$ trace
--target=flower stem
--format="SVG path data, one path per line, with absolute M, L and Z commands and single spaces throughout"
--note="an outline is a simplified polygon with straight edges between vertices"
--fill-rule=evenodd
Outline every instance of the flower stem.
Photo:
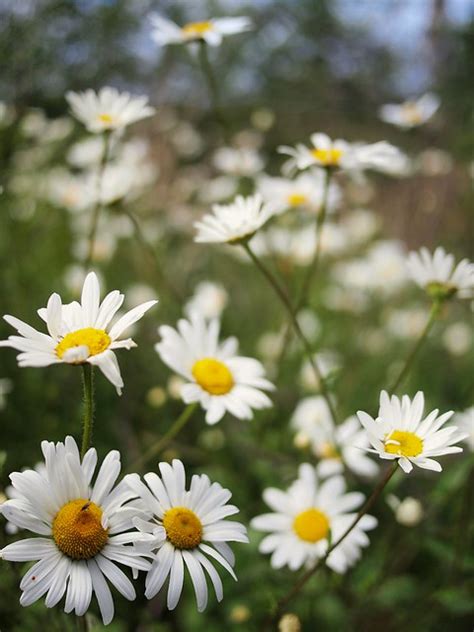
M 86 615 L 82 615 L 84 616 L 77 616 L 76 619 L 77 624 L 77 628 L 79 632 L 87 632 L 89 631 L 89 627 Z
M 227 126 L 221 110 L 218 87 L 215 75 L 211 64 L 209 60 L 207 44 L 203 39 L 199 43 L 199 58 L 202 70 L 208 86 L 210 98 L 216 121 L 221 127 L 225 138 L 227 131 Z
M 428 319 L 424 328 L 419 338 L 413 347 L 405 362 L 405 363 L 397 378 L 392 386 L 390 391 L 391 393 L 395 392 L 400 385 L 401 385 L 408 374 L 412 366 L 414 360 L 426 339 L 438 316 L 440 311 L 441 305 L 440 301 L 433 301 Z
M 325 381 L 312 350 L 311 346 L 300 327 L 295 312 L 287 295 L 271 272 L 263 263 L 250 247 L 248 242 L 243 242 L 243 246 L 253 262 L 268 282 L 279 298 L 286 310 L 290 319 L 290 322 L 295 332 L 301 343 L 318 381 L 321 392 L 328 406 L 333 421 L 337 424 L 337 417 L 334 405 Z
M 267 623 L 266 629 L 270 629 L 272 622 L 276 619 L 283 609 L 295 595 L 297 595 L 307 582 L 326 561 L 333 550 L 342 543 L 342 542 L 351 532 L 356 526 L 362 518 L 370 509 L 378 498 L 398 468 L 398 463 L 396 460 L 393 465 L 387 468 L 383 476 L 355 517 L 351 524 L 337 540 L 331 544 L 326 553 L 316 564 L 305 572 L 286 595 L 278 601 L 275 612 Z
M 94 381 L 93 366 L 88 363 L 82 364 L 83 374 L 83 430 L 81 452 L 81 456 L 82 458 L 90 447 L 93 427 L 94 409 Z
M 168 431 L 153 444 L 137 459 L 133 462 L 130 469 L 135 470 L 140 466 L 145 464 L 153 457 L 160 453 L 180 431 L 190 419 L 198 406 L 198 402 L 195 402 L 190 404 L 183 410 L 181 414 L 174 422 Z

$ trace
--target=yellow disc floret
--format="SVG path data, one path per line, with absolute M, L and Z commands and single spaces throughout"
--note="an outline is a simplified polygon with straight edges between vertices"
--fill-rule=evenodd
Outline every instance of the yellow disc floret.
M 114 123 L 114 118 L 111 114 L 105 113 L 101 113 L 103 114 L 99 114 L 98 119 L 101 123 L 103 123 L 107 125 Z
M 202 525 L 200 520 L 196 514 L 190 509 L 183 507 L 175 507 L 166 511 L 163 518 L 163 526 L 166 532 L 167 538 L 175 548 L 184 549 L 191 549 L 196 547 L 201 543 L 202 537 Z
M 342 150 L 333 148 L 328 149 L 313 149 L 311 152 L 312 156 L 320 163 L 324 166 L 330 167 L 339 165 L 340 159 L 342 155 Z
M 300 539 L 312 543 L 318 542 L 320 540 L 326 538 L 329 532 L 330 526 L 329 520 L 326 514 L 315 508 L 311 508 L 298 514 L 295 518 L 293 524 L 293 529 Z
M 53 521 L 52 531 L 54 540 L 60 551 L 74 560 L 87 560 L 97 555 L 107 543 L 108 537 L 108 530 L 103 528 L 101 523 L 102 509 L 97 505 L 89 500 L 80 498 L 69 502 L 62 507 L 56 515 Z
M 408 431 L 394 430 L 385 439 L 385 452 L 406 457 L 417 457 L 423 450 L 423 440 L 413 433 Z
M 80 346 L 87 346 L 89 350 L 89 356 L 96 355 L 106 350 L 111 345 L 111 339 L 107 333 L 103 330 L 88 327 L 66 334 L 56 347 L 56 355 L 60 358 L 62 358 L 65 352 L 72 348 Z
M 288 196 L 288 202 L 291 207 L 295 207 L 300 206 L 306 203 L 308 200 L 306 195 L 299 193 L 293 193 Z
M 234 385 L 234 380 L 231 372 L 223 362 L 212 358 L 203 358 L 195 363 L 192 368 L 192 374 L 197 383 L 206 391 L 214 395 L 222 395 L 228 393 Z
M 199 22 L 189 23 L 182 27 L 182 31 L 186 37 L 200 37 L 210 30 L 213 30 L 214 26 L 212 22 L 208 21 L 203 21 Z

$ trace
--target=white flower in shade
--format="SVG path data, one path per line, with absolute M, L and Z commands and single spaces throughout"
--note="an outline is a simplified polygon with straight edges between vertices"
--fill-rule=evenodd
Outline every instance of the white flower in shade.
M 221 147 L 214 152 L 212 160 L 215 167 L 219 170 L 227 174 L 237 176 L 252 176 L 261 171 L 264 165 L 264 163 L 259 153 L 254 148 L 248 147 Z
M 311 172 L 299 174 L 295 179 L 272 177 L 264 175 L 258 180 L 257 187 L 264 200 L 270 204 L 276 214 L 280 214 L 289 209 L 299 208 L 316 213 L 320 211 L 324 200 L 325 180 L 325 172 L 314 168 Z M 332 213 L 340 203 L 341 196 L 339 188 L 335 183 L 331 183 L 328 193 L 327 205 L 327 212 Z
M 94 448 L 89 449 L 81 461 L 78 448 L 73 438 L 68 436 L 64 443 L 42 442 L 42 449 L 45 460 L 45 470 L 42 474 L 36 471 L 13 472 L 10 477 L 17 496 L 1 504 L 0 511 L 5 517 L 19 528 L 26 529 L 40 536 L 22 539 L 3 548 L 0 555 L 4 560 L 23 562 L 32 561 L 36 562 L 25 574 L 20 584 L 22 592 L 20 603 L 24 606 L 30 605 L 45 595 L 46 607 L 55 607 L 66 594 L 64 612 L 83 616 L 89 608 L 93 592 L 96 597 L 105 625 L 111 622 L 114 612 L 112 595 L 106 579 L 127 599 L 135 600 L 135 591 L 131 582 L 116 563 L 131 567 L 135 576 L 139 570 L 148 570 L 152 564 L 138 553 L 132 544 L 139 535 L 133 528 L 132 518 L 137 516 L 148 517 L 141 501 L 133 502 L 137 495 L 123 482 L 114 487 L 121 468 L 119 452 L 111 451 L 104 459 L 94 483 L 91 483 L 97 463 L 97 454 Z
M 194 294 L 185 306 L 185 312 L 189 315 L 195 312 L 200 313 L 203 317 L 211 319 L 220 317 L 228 302 L 228 294 L 222 285 L 209 281 L 203 281 L 196 286 Z
M 181 27 L 175 23 L 157 14 L 150 15 L 150 21 L 153 28 L 152 37 L 157 44 L 161 46 L 172 44 L 179 44 L 192 42 L 203 41 L 207 44 L 213 46 L 217 46 L 221 44 L 222 40 L 225 36 L 236 34 L 250 30 L 253 26 L 251 19 L 247 17 L 237 17 L 215 18 L 204 21 L 187 23 Z
M 264 203 L 260 195 L 247 196 L 249 197 L 237 196 L 233 203 L 225 205 L 216 204 L 212 206 L 212 212 L 204 216 L 201 221 L 195 223 L 194 225 L 197 230 L 195 241 L 201 243 L 222 243 L 237 244 L 249 239 L 272 217 L 273 211 L 270 206 Z
M 199 313 L 193 313 L 189 321 L 182 319 L 178 321 L 177 330 L 168 326 L 161 326 L 158 331 L 163 339 L 154 346 L 164 363 L 188 381 L 181 389 L 182 398 L 186 403 L 197 402 L 207 411 L 206 422 L 212 424 L 217 422 L 228 412 L 241 419 L 251 419 L 253 415 L 252 409 L 260 409 L 270 407 L 272 402 L 262 390 L 273 390 L 274 386 L 264 377 L 264 369 L 261 363 L 252 358 L 237 356 L 238 341 L 233 337 L 219 343 L 220 322 L 216 319 L 207 322 Z
M 442 247 L 438 247 L 432 255 L 427 248 L 423 247 L 417 252 L 410 252 L 407 264 L 409 272 L 414 281 L 429 294 L 432 298 L 445 299 L 455 295 L 460 298 L 471 298 L 474 294 L 474 265 L 466 257 L 456 265 L 454 255 L 446 253 Z
M 152 116 L 155 112 L 154 108 L 148 105 L 148 97 L 144 96 L 136 97 L 127 92 L 121 93 L 113 87 L 104 87 L 97 93 L 91 89 L 78 93 L 70 91 L 66 94 L 66 98 L 72 110 L 72 114 L 92 133 L 100 133 L 113 130 L 122 130 L 127 126 L 142 119 Z
M 291 426 L 296 430 L 295 443 L 299 445 L 309 444 L 315 454 L 320 460 L 317 469 L 319 475 L 325 477 L 338 473 L 342 473 L 344 465 L 356 474 L 364 476 L 372 476 L 377 474 L 379 468 L 376 463 L 369 458 L 365 452 L 369 445 L 366 433 L 361 429 L 356 416 L 351 416 L 342 423 L 336 426 L 333 421 L 327 404 L 324 398 L 320 396 L 306 397 L 298 403 L 290 422 Z
M 386 122 L 404 129 L 408 129 L 423 125 L 433 116 L 440 106 L 440 100 L 435 94 L 427 93 L 418 99 L 406 101 L 400 104 L 386 104 L 382 106 L 379 111 L 379 115 L 382 120 Z
M 297 570 L 303 565 L 310 567 L 326 554 L 330 541 L 336 542 L 351 525 L 356 517 L 354 510 L 360 507 L 364 500 L 364 495 L 359 492 L 346 493 L 346 485 L 342 476 L 333 476 L 320 483 L 315 468 L 308 464 L 302 464 L 299 469 L 299 477 L 285 492 L 274 488 L 269 488 L 264 491 L 263 498 L 274 513 L 264 514 L 253 519 L 251 525 L 254 529 L 270 533 L 260 543 L 259 550 L 263 553 L 272 553 L 271 563 L 274 568 L 280 568 L 286 565 L 292 570 Z M 376 518 L 366 514 L 351 532 L 328 556 L 326 563 L 331 569 L 342 574 L 359 559 L 362 547 L 368 546 L 369 540 L 365 532 L 376 527 Z
M 146 577 L 145 594 L 148 599 L 154 598 L 169 577 L 167 600 L 168 609 L 173 610 L 179 602 L 183 587 L 185 566 L 189 573 L 195 592 L 198 611 L 202 612 L 207 605 L 208 593 L 205 572 L 210 577 L 218 602 L 223 598 L 222 582 L 210 559 L 218 562 L 236 579 L 233 569 L 235 556 L 227 542 L 248 542 L 246 530 L 242 524 L 224 519 L 240 511 L 237 507 L 227 504 L 232 494 L 218 483 L 211 483 L 207 475 L 192 475 L 190 489 L 186 490 L 185 470 L 181 461 L 175 459 L 171 464 L 159 463 L 161 478 L 155 473 L 144 474 L 145 485 L 137 474 L 126 475 L 124 481 L 142 500 L 153 517 L 147 521 L 137 518 L 133 522 L 143 535 L 143 542 L 135 544 L 138 551 L 152 550 L 155 554 L 154 562 Z
M 407 473 L 412 471 L 413 465 L 438 472 L 442 470 L 440 464 L 433 458 L 448 454 L 462 452 L 462 448 L 452 445 L 466 437 L 459 432 L 457 427 L 453 426 L 442 427 L 453 414 L 453 410 L 438 417 L 438 408 L 423 418 L 424 404 L 424 395 L 420 390 L 412 400 L 405 394 L 401 399 L 394 395 L 390 398 L 386 391 L 382 391 L 380 395 L 380 404 L 378 416 L 374 419 L 364 411 L 358 411 L 359 420 L 367 432 L 369 441 L 372 446 L 369 451 L 379 455 L 381 459 L 397 460 L 401 468 Z
M 283 173 L 289 174 L 315 166 L 331 169 L 338 169 L 356 172 L 361 172 L 365 170 L 373 170 L 395 175 L 407 173 L 409 165 L 408 158 L 396 147 L 385 141 L 370 144 L 362 143 L 352 143 L 339 139 L 334 141 L 325 134 L 321 133 L 314 133 L 310 138 L 312 144 L 309 148 L 301 143 L 294 147 L 281 145 L 278 149 L 279 153 L 290 155 L 290 159 L 283 166 Z
M 86 277 L 82 291 L 81 303 L 76 301 L 63 305 L 60 296 L 54 292 L 49 299 L 46 307 L 38 310 L 39 317 L 47 324 L 48 334 L 42 333 L 12 315 L 3 316 L 5 320 L 19 332 L 20 336 L 13 335 L 4 341 L 0 341 L 0 346 L 15 348 L 19 351 L 18 364 L 22 367 L 43 367 L 58 363 L 79 364 L 87 363 L 98 366 L 103 373 L 116 388 L 119 395 L 123 386 L 123 382 L 114 350 L 122 348 L 131 349 L 137 345 L 131 338 L 121 339 L 122 333 L 142 317 L 157 301 L 149 301 L 136 307 L 123 315 L 111 326 L 111 321 L 123 303 L 124 295 L 117 290 L 110 292 L 101 303 L 99 282 L 95 273 L 91 272 Z
M 396 521 L 403 526 L 414 527 L 420 523 L 424 516 L 423 506 L 418 499 L 411 497 L 407 497 L 401 500 L 391 493 L 387 497 L 387 503 L 394 512 Z
M 474 453 L 474 406 L 471 407 L 462 412 L 456 413 L 453 418 L 453 420 L 457 427 L 459 431 L 465 434 L 464 442 L 466 443 L 470 451 Z

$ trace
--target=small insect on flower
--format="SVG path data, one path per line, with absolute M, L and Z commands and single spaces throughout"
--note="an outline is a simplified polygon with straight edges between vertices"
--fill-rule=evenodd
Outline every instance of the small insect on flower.
M 5 315 L 4 319 L 17 330 L 20 336 L 12 335 L 6 340 L 0 342 L 0 346 L 11 347 L 21 352 L 17 355 L 19 367 L 43 367 L 58 363 L 97 365 L 105 376 L 116 388 L 119 395 L 124 385 L 114 350 L 122 348 L 131 349 L 137 345 L 131 338 L 121 339 L 122 332 L 144 316 L 144 313 L 158 302 L 153 300 L 144 303 L 127 312 L 110 327 L 112 320 L 124 301 L 124 295 L 117 290 L 110 292 L 101 303 L 99 282 L 95 273 L 91 272 L 87 276 L 83 285 L 81 303 L 76 301 L 63 305 L 60 296 L 54 292 L 48 300 L 47 307 L 38 310 L 39 317 L 46 323 L 49 335 L 42 333 L 12 315 Z
M 422 125 L 432 118 L 440 106 L 440 101 L 438 97 L 431 93 L 427 93 L 415 100 L 409 100 L 399 104 L 386 104 L 382 106 L 379 111 L 379 115 L 382 120 L 388 123 L 404 129 L 411 129 Z
M 194 587 L 198 611 L 202 612 L 207 605 L 208 593 L 204 570 L 209 576 L 219 602 L 223 597 L 222 581 L 209 558 L 218 562 L 236 579 L 233 569 L 235 557 L 227 541 L 248 543 L 245 527 L 241 523 L 224 519 L 240 511 L 237 507 L 227 504 L 232 494 L 218 483 L 211 483 L 207 475 L 194 475 L 191 480 L 190 489 L 186 491 L 185 470 L 181 461 L 175 459 L 171 464 L 159 463 L 161 478 L 155 473 L 144 474 L 146 486 L 137 474 L 126 475 L 124 481 L 143 502 L 153 516 L 150 520 L 135 519 L 134 524 L 142 534 L 142 541 L 138 540 L 135 545 L 138 551 L 154 551 L 155 559 L 145 581 L 145 594 L 148 599 L 155 597 L 169 576 L 167 606 L 171 611 L 178 603 L 183 587 L 185 565 L 188 570 Z
M 405 394 L 401 399 L 394 395 L 390 398 L 386 391 L 382 391 L 380 395 L 380 404 L 378 416 L 374 419 L 364 411 L 358 411 L 359 420 L 366 431 L 370 443 L 373 447 L 367 450 L 379 455 L 381 459 L 397 460 L 401 468 L 407 473 L 412 471 L 413 465 L 438 472 L 442 470 L 441 466 L 433 457 L 462 452 L 462 448 L 453 445 L 466 437 L 455 426 L 442 427 L 453 414 L 453 410 L 438 416 L 438 408 L 423 419 L 424 403 L 424 395 L 420 390 L 412 400 Z
M 204 21 L 187 23 L 181 27 L 169 20 L 157 14 L 150 15 L 150 21 L 153 28 L 152 38 L 158 45 L 163 46 L 170 44 L 183 44 L 202 41 L 211 46 L 219 46 L 225 36 L 231 35 L 247 31 L 253 28 L 252 20 L 247 17 L 239 17 L 214 18 Z
M 164 363 L 188 381 L 181 389 L 182 399 L 187 403 L 198 402 L 206 411 L 206 423 L 211 424 L 218 422 L 228 412 L 241 419 L 251 419 L 253 415 L 252 409 L 271 408 L 272 402 L 262 390 L 273 390 L 274 386 L 264 377 L 264 369 L 260 362 L 252 358 L 237 356 L 238 341 L 232 337 L 219 344 L 219 334 L 220 324 L 217 319 L 206 321 L 198 312 L 191 314 L 190 320 L 182 319 L 178 321 L 177 330 L 168 326 L 161 326 L 158 331 L 163 339 L 154 346 Z
M 110 623 L 114 614 L 112 595 L 106 579 L 128 600 L 135 600 L 135 590 L 131 582 L 116 563 L 130 567 L 135 577 L 139 570 L 148 571 L 152 565 L 131 546 L 139 534 L 133 529 L 132 518 L 138 516 L 145 518 L 149 515 L 135 493 L 123 482 L 113 488 L 120 472 L 120 454 L 111 450 L 104 460 L 92 486 L 91 482 L 97 463 L 97 454 L 94 448 L 89 449 L 81 461 L 77 445 L 72 437 L 66 437 L 64 443 L 41 442 L 45 463 L 41 472 L 30 470 L 12 473 L 10 477 L 16 496 L 0 505 L 0 511 L 10 523 L 41 536 L 23 539 L 8 545 L 0 551 L 0 557 L 5 560 L 21 562 L 36 561 L 20 582 L 22 606 L 29 606 L 46 594 L 46 607 L 55 607 L 66 594 L 64 612 L 83 616 L 89 608 L 93 592 L 96 596 L 104 624 Z
M 263 494 L 264 501 L 275 512 L 258 516 L 252 520 L 251 525 L 255 529 L 270 533 L 261 542 L 259 547 L 260 553 L 272 553 L 271 564 L 274 568 L 280 568 L 286 565 L 292 570 L 296 570 L 303 566 L 311 567 L 321 558 L 326 555 L 330 541 L 336 542 L 352 524 L 356 516 L 353 511 L 361 506 L 365 496 L 359 492 L 346 493 L 346 485 L 343 476 L 333 476 L 321 482 L 314 467 L 308 464 L 301 464 L 298 479 L 290 486 L 286 492 L 273 488 L 266 489 Z M 329 554 L 326 563 L 334 572 L 343 573 L 359 559 L 362 547 L 368 546 L 369 542 L 366 531 L 373 529 L 378 524 L 374 517 L 366 514 L 343 541 Z
M 155 109 L 148 105 L 148 97 L 144 96 L 136 97 L 127 92 L 121 92 L 111 87 L 104 87 L 97 93 L 90 89 L 83 92 L 76 92 L 70 91 L 66 94 L 66 98 L 71 108 L 72 113 L 91 133 L 101 133 L 105 131 L 122 130 L 131 124 L 155 114 Z

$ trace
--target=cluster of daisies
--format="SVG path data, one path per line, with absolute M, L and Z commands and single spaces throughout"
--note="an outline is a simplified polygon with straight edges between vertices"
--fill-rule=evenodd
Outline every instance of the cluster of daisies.
M 248 543 L 247 529 L 242 523 L 227 519 L 240 511 L 230 502 L 231 492 L 204 475 L 193 475 L 188 487 L 183 462 L 159 463 L 157 472 L 127 474 L 118 482 L 121 469 L 120 455 L 115 449 L 106 456 L 95 475 L 99 461 L 94 447 L 82 455 L 72 436 L 61 443 L 42 442 L 43 462 L 33 470 L 12 473 L 9 498 L 0 508 L 14 532 L 26 529 L 37 537 L 19 539 L 0 550 L 2 560 L 34 563 L 21 579 L 21 604 L 25 607 L 44 597 L 46 607 L 54 607 L 64 598 L 64 612 L 85 615 L 95 595 L 104 625 L 111 622 L 115 611 L 110 585 L 129 601 L 137 594 L 125 566 L 135 580 L 140 572 L 145 573 L 145 595 L 148 600 L 165 591 L 167 608 L 174 609 L 181 598 L 185 573 L 190 575 L 200 613 L 207 606 L 209 581 L 219 602 L 223 597 L 223 584 L 215 565 L 223 567 L 235 580 L 235 558 L 229 542 Z M 366 500 L 361 492 L 347 491 L 343 474 L 346 469 L 361 477 L 374 477 L 380 469 L 372 457 L 395 462 L 407 474 L 416 466 L 440 472 L 438 457 L 462 451 L 457 444 L 468 436 L 455 425 L 445 425 L 454 412 L 425 414 L 424 393 L 399 398 L 382 390 L 377 417 L 361 411 L 336 425 L 328 400 L 320 396 L 305 398 L 297 406 L 290 422 L 298 447 L 309 448 L 320 463 L 300 465 L 297 479 L 285 490 L 267 488 L 262 495 L 271 512 L 252 518 L 251 528 L 267 533 L 259 543 L 260 552 L 270 555 L 273 568 L 311 568 L 321 560 L 336 573 L 343 573 L 356 562 L 369 542 L 368 532 L 377 526 L 376 517 L 359 513 Z M 368 169 L 391 175 L 405 175 L 411 168 L 406 155 L 388 142 L 353 143 L 315 132 L 307 143 L 278 149 L 289 158 L 282 169 L 287 178 L 262 177 L 255 195 L 237 196 L 231 204 L 216 204 L 196 225 L 195 242 L 246 247 L 264 225 L 290 208 L 305 206 L 316 214 L 329 212 L 339 204 L 340 192 L 332 177 L 342 171 L 358 179 Z M 163 363 L 182 379 L 182 402 L 201 406 L 207 424 L 217 424 L 227 413 L 245 421 L 253 418 L 255 411 L 273 406 L 269 395 L 275 388 L 258 359 L 238 355 L 238 341 L 233 337 L 221 341 L 219 316 L 206 312 L 207 306 L 195 299 L 176 327 L 161 325 L 155 348 Z M 137 346 L 125 333 L 158 302 L 151 299 L 120 315 L 124 294 L 114 289 L 101 300 L 99 280 L 93 271 L 84 280 L 80 301 L 64 303 L 56 292 L 37 313 L 47 330 L 39 330 L 10 314 L 3 318 L 18 332 L 0 344 L 17 350 L 19 366 L 42 367 L 60 363 L 97 366 L 120 394 L 124 385 L 115 351 Z M 97 92 L 67 93 L 72 113 L 92 133 L 117 139 L 127 126 L 155 114 L 146 97 L 135 97 L 108 87 Z M 456 265 L 454 257 L 438 247 L 433 254 L 424 248 L 408 257 L 408 273 L 437 305 L 451 299 L 474 296 L 474 265 L 465 259 Z M 179 26 L 155 14 L 152 19 L 154 40 L 159 44 L 219 45 L 225 36 L 249 30 L 253 23 L 246 17 L 216 19 Z M 417 101 L 383 106 L 379 114 L 385 121 L 407 129 L 421 124 L 432 117 L 440 104 L 434 95 L 426 95 Z

